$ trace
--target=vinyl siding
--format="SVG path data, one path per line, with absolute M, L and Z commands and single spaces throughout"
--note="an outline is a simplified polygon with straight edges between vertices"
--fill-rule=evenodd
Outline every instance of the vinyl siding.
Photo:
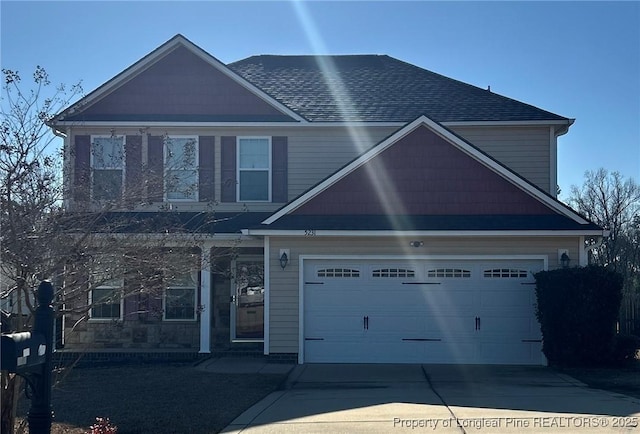
M 435 238 L 423 239 L 425 245 L 420 248 L 409 248 L 410 238 L 379 237 L 375 238 L 354 237 L 350 238 L 282 238 L 270 237 L 270 263 L 271 269 L 269 286 L 270 296 L 270 353 L 298 353 L 299 315 L 299 255 L 306 255 L 534 255 L 547 255 L 549 269 L 558 268 L 558 249 L 568 249 L 570 257 L 577 263 L 579 257 L 580 237 L 569 237 L 553 238 L 549 237 L 531 238 L 522 237 L 468 238 Z M 290 261 L 285 270 L 282 270 L 277 259 L 281 248 L 290 248 Z
M 456 133 L 546 192 L 550 193 L 556 186 L 550 186 L 550 135 L 548 125 L 539 127 L 456 127 L 451 129 Z
M 141 135 L 143 165 L 147 163 L 148 135 L 194 135 L 215 137 L 214 162 L 214 178 L 215 210 L 220 212 L 249 211 L 261 212 L 278 210 L 284 203 L 221 203 L 222 172 L 220 144 L 222 136 L 286 136 L 288 141 L 288 201 L 292 200 L 400 128 L 378 126 L 366 128 L 356 127 L 350 129 L 343 127 L 315 127 L 311 126 L 268 128 L 264 127 L 166 128 L 92 128 L 80 126 L 72 128 L 70 140 L 73 144 L 75 135 L 110 134 L 113 130 L 116 134 Z M 549 130 L 548 126 L 534 127 L 455 127 L 451 129 L 508 167 L 547 192 L 556 186 L 550 186 L 550 155 Z M 208 208 L 206 203 L 187 203 L 181 202 L 173 208 L 180 211 L 198 211 Z M 155 211 L 163 204 L 156 203 L 142 207 L 136 207 L 136 211 Z M 75 175 L 69 172 L 66 179 L 73 180 Z M 70 164 L 70 171 L 75 167 Z

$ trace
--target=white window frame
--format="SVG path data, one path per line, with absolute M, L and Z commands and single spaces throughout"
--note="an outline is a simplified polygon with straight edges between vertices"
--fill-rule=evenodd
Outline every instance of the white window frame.
M 199 136 L 195 135 L 165 135 L 163 138 L 163 168 L 164 166 L 163 175 L 163 191 L 164 201 L 169 202 L 199 202 L 199 196 Z M 168 167 L 168 146 L 166 141 L 172 139 L 192 139 L 195 143 L 195 154 L 194 169 L 172 169 Z M 169 198 L 168 195 L 169 192 L 167 186 L 167 175 L 169 171 L 179 171 L 177 170 L 188 171 L 194 170 L 195 174 L 195 189 L 193 197 L 183 198 Z
M 163 292 L 162 303 L 162 320 L 168 322 L 193 322 L 197 320 L 198 309 L 199 271 L 194 271 L 190 273 L 193 281 L 193 286 L 180 286 L 173 284 L 170 280 L 167 284 Z M 173 289 L 180 290 L 189 289 L 193 289 L 193 299 L 194 313 L 192 318 L 166 318 L 168 292 Z
M 122 258 L 116 255 L 110 254 L 97 254 L 94 259 L 97 259 L 91 264 L 90 275 L 90 284 L 94 283 L 96 279 L 95 275 L 100 275 L 99 279 L 104 279 L 104 281 L 97 281 L 95 287 L 91 288 L 88 295 L 89 307 L 89 320 L 93 322 L 101 322 L 122 321 L 124 317 L 124 276 L 116 277 L 112 279 L 106 279 L 102 272 L 107 271 L 103 268 L 101 269 L 100 264 L 107 262 L 121 262 L 115 265 L 116 270 L 120 269 Z M 97 317 L 93 316 L 93 290 L 110 290 L 119 293 L 120 313 L 119 317 Z
M 272 155 L 272 136 L 237 136 L 236 141 L 236 201 L 239 202 L 264 203 L 268 203 L 272 201 L 272 172 L 273 168 Z M 268 196 L 266 200 L 245 200 L 240 198 L 241 184 L 241 171 L 264 171 L 266 170 L 268 174 Z M 268 168 L 240 168 L 240 160 L 241 140 L 255 140 L 257 139 L 262 140 L 267 140 L 268 146 Z
M 92 200 L 99 200 L 95 199 L 94 184 L 94 174 L 96 170 L 121 170 L 121 177 L 122 185 L 119 197 L 115 199 L 99 199 L 102 200 L 121 200 L 125 194 L 125 177 L 126 155 L 126 135 L 123 134 L 119 135 L 114 135 L 105 134 L 101 135 L 90 135 L 90 183 L 91 181 L 90 190 L 90 196 Z M 107 139 L 118 138 L 122 138 L 122 156 L 121 167 L 107 166 L 96 169 L 95 167 L 94 152 L 95 154 L 94 144 L 96 139 L 107 138 Z

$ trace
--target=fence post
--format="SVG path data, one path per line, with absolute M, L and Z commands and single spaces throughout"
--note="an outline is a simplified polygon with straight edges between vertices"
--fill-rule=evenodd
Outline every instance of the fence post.
M 35 376 L 33 395 L 31 399 L 31 404 L 28 415 L 29 430 L 30 434 L 50 434 L 53 416 L 51 400 L 53 359 L 54 310 L 52 304 L 54 296 L 54 288 L 50 281 L 44 280 L 39 285 L 36 296 L 38 302 L 38 306 L 35 312 L 33 334 L 41 333 L 45 338 L 45 343 L 44 347 L 45 355 L 45 362 L 41 367 L 40 375 Z

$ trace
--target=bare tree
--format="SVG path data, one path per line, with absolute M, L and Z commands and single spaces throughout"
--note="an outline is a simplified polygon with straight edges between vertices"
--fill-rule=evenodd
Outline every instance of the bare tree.
M 593 246 L 590 258 L 590 262 L 612 268 L 623 276 L 624 280 L 622 304 L 620 314 L 620 332 L 636 334 L 640 331 L 640 185 L 630 177 L 626 179 L 618 172 L 610 173 L 602 168 L 594 172 L 586 171 L 584 184 L 580 187 L 572 186 L 569 204 L 595 223 L 610 231 L 610 235 L 602 241 L 600 246 L 595 245 L 593 240 L 586 241 Z
M 633 256 L 627 255 L 634 244 L 633 239 L 634 221 L 636 226 L 640 215 L 640 186 L 631 178 L 626 179 L 618 172 L 609 173 L 606 169 L 602 168 L 596 171 L 586 171 L 584 183 L 581 187 L 572 186 L 569 204 L 590 220 L 610 231 L 610 235 L 603 241 L 602 246 L 594 250 L 593 259 L 596 263 L 610 267 L 624 274 L 639 266 L 633 262 Z
M 124 189 L 126 194 L 116 194 L 112 191 L 101 190 L 97 201 L 86 195 L 87 203 L 72 210 L 65 209 L 65 198 L 75 194 L 63 180 L 64 155 L 73 156 L 72 151 L 54 143 L 57 139 L 47 124 L 73 100 L 83 94 L 81 85 L 53 87 L 45 70 L 38 66 L 26 91 L 17 71 L 3 69 L 2 120 L 0 131 L 0 259 L 0 276 L 8 283 L 1 287 L 0 298 L 13 298 L 15 306 L 11 330 L 29 330 L 30 314 L 34 312 L 34 291 L 42 278 L 52 279 L 56 287 L 57 312 L 78 324 L 86 321 L 91 312 L 108 309 L 127 297 L 143 295 L 148 299 L 159 298 L 168 282 L 175 281 L 197 269 L 208 252 L 198 252 L 199 238 L 211 233 L 215 219 L 211 203 L 207 211 L 192 216 L 188 222 L 171 212 L 161 212 L 138 219 L 135 213 L 119 212 L 157 199 L 149 198 L 166 189 L 169 181 L 161 179 L 162 185 L 153 184 L 158 175 L 141 166 L 138 178 Z M 2 371 L 2 424 L 0 432 L 13 433 L 18 379 Z M 185 175 L 194 176 L 182 168 L 174 177 L 177 187 L 194 188 L 184 182 Z M 90 297 L 100 288 L 111 288 L 114 281 L 126 282 L 113 291 L 102 291 L 103 298 Z M 124 158 L 123 153 L 110 152 L 108 158 Z M 140 309 L 149 309 L 152 303 L 140 303 Z M 194 158 L 188 153 L 181 159 L 190 162 Z M 108 180 L 111 175 L 106 169 L 102 175 Z M 171 250 L 184 252 L 180 255 L 171 255 Z M 114 188 L 124 190 L 116 181 Z M 3 319 L 3 331 L 8 326 Z M 193 153 L 193 146 L 185 146 Z

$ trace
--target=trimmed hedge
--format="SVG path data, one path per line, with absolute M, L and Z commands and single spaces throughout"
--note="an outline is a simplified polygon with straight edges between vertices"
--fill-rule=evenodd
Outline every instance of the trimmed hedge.
M 604 365 L 612 362 L 616 348 L 616 328 L 622 296 L 622 286 L 623 280 L 620 275 L 601 266 L 590 266 L 551 270 L 535 273 L 537 302 L 536 314 L 541 326 L 543 338 L 543 351 L 550 365 L 569 366 L 585 366 Z

